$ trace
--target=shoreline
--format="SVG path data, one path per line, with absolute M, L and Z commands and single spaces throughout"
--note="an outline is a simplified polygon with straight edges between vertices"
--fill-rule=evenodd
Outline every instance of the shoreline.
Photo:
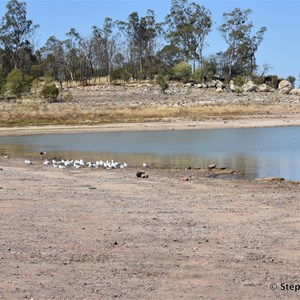
M 247 118 L 243 119 L 220 120 L 200 121 L 195 121 L 177 120 L 153 122 L 135 123 L 116 123 L 97 125 L 53 125 L 37 126 L 15 127 L 0 127 L 0 136 L 20 136 L 46 134 L 67 134 L 86 133 L 109 132 L 141 131 L 185 130 L 203 130 L 218 129 L 253 128 L 271 127 L 292 126 L 300 126 L 300 119 L 294 119 L 276 118 L 272 119 L 252 118 Z

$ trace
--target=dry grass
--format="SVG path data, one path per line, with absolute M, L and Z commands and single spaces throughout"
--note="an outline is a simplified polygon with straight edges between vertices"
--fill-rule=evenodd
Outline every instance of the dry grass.
M 216 119 L 232 119 L 253 116 L 266 116 L 273 117 L 288 113 L 286 107 L 279 106 L 251 105 L 244 106 L 240 105 L 215 106 L 177 107 L 168 107 L 164 106 L 150 107 L 146 106 L 132 107 L 121 107 L 117 108 L 111 107 L 105 107 L 98 105 L 86 103 L 47 103 L 36 100 L 28 100 L 13 103 L 7 102 L 0 103 L 0 126 L 7 126 L 45 125 L 66 124 L 74 125 L 79 124 L 90 124 L 132 122 L 154 121 L 165 120 L 175 118 L 195 120 Z

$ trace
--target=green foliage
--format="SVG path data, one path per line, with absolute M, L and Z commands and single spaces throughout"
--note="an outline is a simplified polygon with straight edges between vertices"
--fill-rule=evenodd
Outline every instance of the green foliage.
M 249 16 L 252 12 L 250 9 L 244 10 L 237 8 L 228 13 L 224 13 L 223 16 L 224 23 L 218 28 L 228 47 L 224 54 L 227 60 L 226 65 L 228 66 L 227 75 L 230 77 L 238 75 L 252 75 L 254 71 L 257 67 L 255 59 L 255 54 L 263 39 L 266 28 L 264 27 L 260 28 L 256 35 L 251 36 L 251 31 L 253 27 L 252 22 L 248 20 Z
M 294 87 L 294 84 L 296 80 L 297 79 L 293 76 L 288 76 L 287 79 Z
M 234 80 L 234 84 L 239 87 L 243 86 L 245 82 L 245 79 L 241 76 L 239 75 L 235 77 Z
M 214 76 L 217 72 L 217 62 L 215 57 L 214 56 L 210 56 L 207 58 L 203 59 L 203 61 L 202 68 L 197 68 L 194 73 L 195 80 L 198 81 L 202 82 L 203 81 L 210 81 L 214 79 Z
M 262 76 L 254 76 L 253 78 L 252 76 L 252 80 L 256 85 L 260 85 L 264 83 L 264 77 Z
M 162 93 L 166 93 L 165 92 L 169 87 L 169 86 L 166 76 L 164 76 L 160 74 L 156 77 L 156 82 L 160 87 Z
M 51 102 L 55 102 L 57 99 L 59 94 L 59 90 L 56 86 L 55 83 L 48 83 L 47 85 L 46 83 L 41 92 L 42 97 L 43 97 L 47 100 Z
M 23 92 L 25 92 L 27 88 L 26 82 L 25 82 L 23 73 L 18 69 L 14 69 L 7 75 L 5 88 L 8 93 L 19 98 Z
M 186 82 L 190 80 L 192 73 L 192 69 L 189 63 L 184 61 L 183 61 L 174 66 L 172 70 L 173 72 L 174 78 L 180 81 Z
M 5 75 L 2 65 L 0 65 L 0 93 L 1 95 L 4 90 L 5 82 Z
M 166 17 L 166 23 L 168 27 L 166 31 L 166 37 L 170 42 L 171 45 L 177 45 L 186 60 L 198 61 L 200 66 L 202 66 L 202 53 L 205 46 L 205 40 L 208 34 L 211 30 L 212 25 L 211 12 L 202 6 L 194 2 L 190 3 L 186 0 L 173 0 L 171 6 L 170 13 Z
M 111 73 L 111 81 L 114 83 L 118 82 L 116 81 L 118 80 L 122 80 L 124 82 L 128 82 L 130 78 L 130 73 L 125 69 L 127 68 L 120 68 L 113 70 Z
M 26 3 L 20 1 L 14 0 L 10 0 L 6 6 L 6 14 L 2 17 L 0 27 L 0 43 L 3 44 L 7 52 L 7 55 L 10 66 L 21 69 L 24 73 L 27 68 L 28 61 L 32 60 L 32 46 L 30 42 L 30 39 L 34 33 L 38 26 L 34 25 L 32 21 L 27 19 Z

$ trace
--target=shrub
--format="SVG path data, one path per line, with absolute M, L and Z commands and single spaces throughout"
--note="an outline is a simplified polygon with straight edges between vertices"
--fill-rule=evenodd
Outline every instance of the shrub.
M 175 79 L 186 82 L 190 80 L 192 72 L 192 69 L 189 63 L 184 61 L 183 61 L 174 66 L 172 70 L 174 75 Z
M 27 88 L 26 83 L 24 79 L 23 73 L 18 69 L 14 69 L 7 75 L 6 79 L 6 83 L 5 87 L 6 89 L 10 94 L 15 96 L 20 97 L 21 95 L 26 89 Z
M 54 102 L 56 101 L 59 93 L 59 89 L 56 87 L 55 83 L 50 83 L 52 84 L 46 84 L 43 88 L 41 92 L 42 97 L 43 97 L 49 101 Z
M 162 93 L 166 93 L 165 92 L 169 87 L 169 83 L 168 85 L 167 79 L 166 77 L 160 74 L 156 77 L 156 82 L 159 86 L 161 90 Z
M 0 93 L 1 95 L 4 89 L 5 83 L 5 76 L 4 71 L 2 65 L 0 65 Z
M 239 76 L 235 77 L 234 82 L 235 85 L 239 87 L 243 86 L 245 82 L 244 78 L 242 76 L 238 75 Z

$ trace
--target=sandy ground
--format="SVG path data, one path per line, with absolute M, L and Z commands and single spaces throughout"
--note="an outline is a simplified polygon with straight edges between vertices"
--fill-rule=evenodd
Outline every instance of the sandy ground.
M 26 166 L 23 159 L 0 157 L 0 267 L 0 299 L 221 299 L 298 299 L 300 293 L 291 285 L 300 284 L 299 273 L 300 258 L 299 245 L 300 222 L 299 185 L 286 182 L 268 182 L 249 180 L 212 178 L 207 171 L 195 170 L 168 170 L 146 169 L 149 178 L 142 179 L 136 177 L 137 168 L 110 170 L 96 169 L 64 170 L 43 166 L 40 160 L 34 161 L 34 165 Z M 288 285 L 289 290 L 282 290 L 281 284 Z M 277 285 L 276 291 L 270 288 L 271 283 Z

